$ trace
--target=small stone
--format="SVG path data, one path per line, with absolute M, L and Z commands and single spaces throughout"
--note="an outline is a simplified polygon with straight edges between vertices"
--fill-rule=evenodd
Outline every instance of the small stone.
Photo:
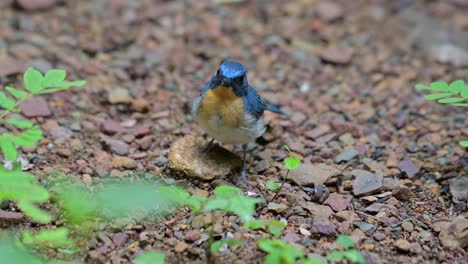
M 324 62 L 336 64 L 345 65 L 349 64 L 351 61 L 352 55 L 348 51 L 338 48 L 334 47 L 330 47 L 321 50 L 319 55 L 320 57 Z
M 136 168 L 136 161 L 130 158 L 121 156 L 114 155 L 112 158 L 112 167 L 118 169 L 123 169 L 121 168 L 128 169 L 132 169 Z
M 356 213 L 355 213 L 351 211 L 346 211 L 346 210 L 344 211 L 339 211 L 334 215 L 337 220 L 340 221 L 354 221 L 357 217 Z
M 162 156 L 159 156 L 152 161 L 153 164 L 159 167 L 163 167 L 167 164 L 167 160 L 168 160 L 166 157 L 161 155 Z
M 316 233 L 326 235 L 335 235 L 336 233 L 336 229 L 332 222 L 327 218 L 322 216 L 321 216 L 314 218 L 313 227 L 313 231 Z
M 123 246 L 125 244 L 129 237 L 128 234 L 124 233 L 117 233 L 112 236 L 112 240 L 115 245 L 119 247 Z
M 198 241 L 196 240 L 200 239 L 200 234 L 198 230 L 196 229 L 192 229 L 194 230 L 191 230 L 187 232 L 186 232 L 184 237 L 186 241 L 193 242 Z
M 403 239 L 399 239 L 394 243 L 396 244 L 394 244 L 397 249 L 403 252 L 408 252 L 410 250 L 410 246 L 411 246 L 409 242 L 407 240 Z
M 30 118 L 33 117 L 47 117 L 51 115 L 51 110 L 50 112 L 49 106 L 46 100 L 42 97 L 37 96 L 31 98 L 27 100 L 18 106 L 21 108 L 23 115 Z
M 316 11 L 319 17 L 324 20 L 328 22 L 332 22 L 339 19 L 344 15 L 344 11 L 342 7 L 338 3 L 327 1 L 321 1 L 316 7 Z
M 241 162 L 240 158 L 232 153 L 216 144 L 208 152 L 201 152 L 200 149 L 207 143 L 200 138 L 196 138 L 193 136 L 186 136 L 179 139 L 172 144 L 169 154 L 168 161 L 168 166 L 174 171 L 185 174 L 187 176 L 207 180 L 224 177 L 234 172 L 241 166 Z
M 0 58 L 0 76 L 7 76 L 20 73 L 24 71 L 25 66 L 18 61 L 8 56 L 3 56 L 1 57 Z
M 150 128 L 143 126 L 137 126 L 134 131 L 133 134 L 134 136 L 138 138 L 148 135 L 152 133 L 152 130 Z
M 93 180 L 92 182 L 92 177 L 88 174 L 83 174 L 82 177 L 82 182 L 87 185 L 88 185 L 92 184 Z
M 402 228 L 409 233 L 410 233 L 414 230 L 414 226 L 411 222 L 407 221 L 405 223 L 404 221 L 401 225 Z
M 412 243 L 411 242 L 410 248 L 410 252 L 412 252 L 414 254 L 420 254 L 422 252 L 422 248 L 420 244 L 416 242 Z
M 47 9 L 52 7 L 58 3 L 60 1 L 58 0 L 16 0 L 17 4 L 22 8 L 29 11 L 33 11 Z
M 186 242 L 178 241 L 174 248 L 174 249 L 176 253 L 180 253 L 184 251 L 188 248 L 188 244 L 184 243 Z
M 52 138 L 57 139 L 65 138 L 66 139 L 70 139 L 73 134 L 73 132 L 69 129 L 68 128 L 59 126 L 60 127 L 55 127 L 51 129 L 50 128 L 50 133 L 52 137 Z
M 339 163 L 345 161 L 347 162 L 348 161 L 358 156 L 359 154 L 359 153 L 356 149 L 352 148 L 344 151 L 337 156 L 336 155 L 335 162 L 335 163 Z
M 151 106 L 150 105 L 150 104 L 146 99 L 142 98 L 138 98 L 133 100 L 132 99 L 131 109 L 137 111 L 137 112 L 141 112 L 145 113 L 149 111 Z
M 314 186 L 312 190 L 309 194 L 309 196 L 312 202 L 320 203 L 321 204 L 326 200 L 327 200 L 330 194 L 329 190 L 328 189 L 325 185 L 321 184 L 314 184 Z
M 104 120 L 101 124 L 101 128 L 102 132 L 107 133 L 105 134 L 112 135 L 121 132 L 125 132 L 126 130 L 121 124 L 115 121 L 111 120 Z
M 349 205 L 350 201 L 351 201 L 352 197 L 351 195 L 344 195 L 336 193 L 332 193 L 329 197 L 324 203 L 324 204 L 328 205 L 335 211 L 342 211 L 346 209 Z
M 463 201 L 468 201 L 468 177 L 466 176 L 460 177 L 460 176 L 450 180 L 450 186 L 449 184 L 450 190 L 451 195 L 452 193 L 452 200 L 456 203 Z
M 296 183 L 297 185 L 304 186 L 310 186 L 314 184 L 323 184 L 331 177 L 338 175 L 341 171 L 333 167 L 323 163 L 318 164 L 304 163 L 299 166 L 299 168 L 295 170 L 290 173 L 289 179 Z
M 459 67 L 463 67 L 468 66 L 468 51 L 462 48 L 449 43 L 443 44 L 431 47 L 430 52 L 431 58 L 438 62 L 454 64 L 452 65 Z
M 300 227 L 299 230 L 302 235 L 307 236 L 311 236 L 311 232 L 306 229 L 302 227 Z
M 71 156 L 72 156 L 72 154 L 71 150 L 62 148 L 60 148 L 55 150 L 58 155 L 63 157 L 67 158 Z
M 375 231 L 375 226 L 371 224 L 364 222 L 354 222 L 354 225 L 360 229 L 362 231 L 368 236 L 373 233 L 374 229 Z
M 106 139 L 105 142 L 106 144 L 112 152 L 118 155 L 123 156 L 128 155 L 129 151 L 129 145 L 126 143 L 120 140 L 112 139 Z
M 413 178 L 420 170 L 411 160 L 407 159 L 405 159 L 398 164 L 398 168 L 407 175 L 408 178 Z
M 111 104 L 127 103 L 131 103 L 132 100 L 127 89 L 123 88 L 117 88 L 115 89 L 111 89 L 110 93 L 109 91 L 108 99 Z
M 386 237 L 385 233 L 381 232 L 376 232 L 375 234 L 374 232 L 373 238 L 377 241 L 381 241 L 385 239 Z
M 441 225 L 441 231 L 439 234 L 439 239 L 445 248 L 454 249 L 458 247 L 464 248 L 468 246 L 468 219 L 461 215 L 455 218 L 449 225 Z
M 367 195 L 377 191 L 382 187 L 382 181 L 383 177 L 380 175 L 376 175 L 368 171 L 355 169 L 357 170 L 355 170 L 351 171 L 351 174 L 356 177 L 353 184 L 353 193 L 356 195 Z
M 288 243 L 296 243 L 302 240 L 302 238 L 297 234 L 293 232 L 290 232 L 288 233 L 282 237 L 282 240 Z
M 270 202 L 269 204 L 268 202 L 268 210 L 273 211 L 277 213 L 281 213 L 289 209 L 289 208 L 286 204 L 282 203 L 277 204 L 279 203 Z
M 394 197 L 402 201 L 408 201 L 413 198 L 413 193 L 410 188 L 409 188 L 405 186 L 397 186 L 397 187 L 393 189 L 392 194 Z

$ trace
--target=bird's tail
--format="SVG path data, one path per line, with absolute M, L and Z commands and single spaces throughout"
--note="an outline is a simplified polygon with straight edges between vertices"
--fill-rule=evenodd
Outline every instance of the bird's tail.
M 266 106 L 266 110 L 267 110 L 278 114 L 285 115 L 287 114 L 283 112 L 279 107 L 272 104 L 267 103 Z

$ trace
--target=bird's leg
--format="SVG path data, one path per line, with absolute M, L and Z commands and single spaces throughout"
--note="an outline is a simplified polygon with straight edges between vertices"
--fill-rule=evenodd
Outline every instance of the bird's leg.
M 200 150 L 202 153 L 206 152 L 212 148 L 213 147 L 214 139 L 213 137 L 205 146 L 200 149 Z
M 245 145 L 242 145 L 243 155 L 242 164 L 240 180 L 245 180 L 247 179 L 246 174 L 246 158 L 247 148 L 247 144 L 243 144 Z

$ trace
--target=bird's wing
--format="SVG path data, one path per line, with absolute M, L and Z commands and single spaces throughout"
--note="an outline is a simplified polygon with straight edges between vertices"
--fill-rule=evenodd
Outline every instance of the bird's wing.
M 244 98 L 244 104 L 246 111 L 257 119 L 262 116 L 264 111 L 266 107 L 266 105 L 264 101 L 258 94 L 255 90 L 254 88 L 249 85 L 247 90 L 247 94 Z
M 213 85 L 215 80 L 215 76 L 213 76 L 203 87 L 201 91 L 201 95 L 203 95 L 211 88 L 212 88 Z

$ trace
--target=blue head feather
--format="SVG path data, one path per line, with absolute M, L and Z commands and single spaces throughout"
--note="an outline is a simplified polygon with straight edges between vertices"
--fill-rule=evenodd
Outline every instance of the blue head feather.
M 237 62 L 233 61 L 226 61 L 221 64 L 220 69 L 220 74 L 225 78 L 233 79 L 238 77 L 246 73 L 246 71 L 245 67 L 241 64 Z

